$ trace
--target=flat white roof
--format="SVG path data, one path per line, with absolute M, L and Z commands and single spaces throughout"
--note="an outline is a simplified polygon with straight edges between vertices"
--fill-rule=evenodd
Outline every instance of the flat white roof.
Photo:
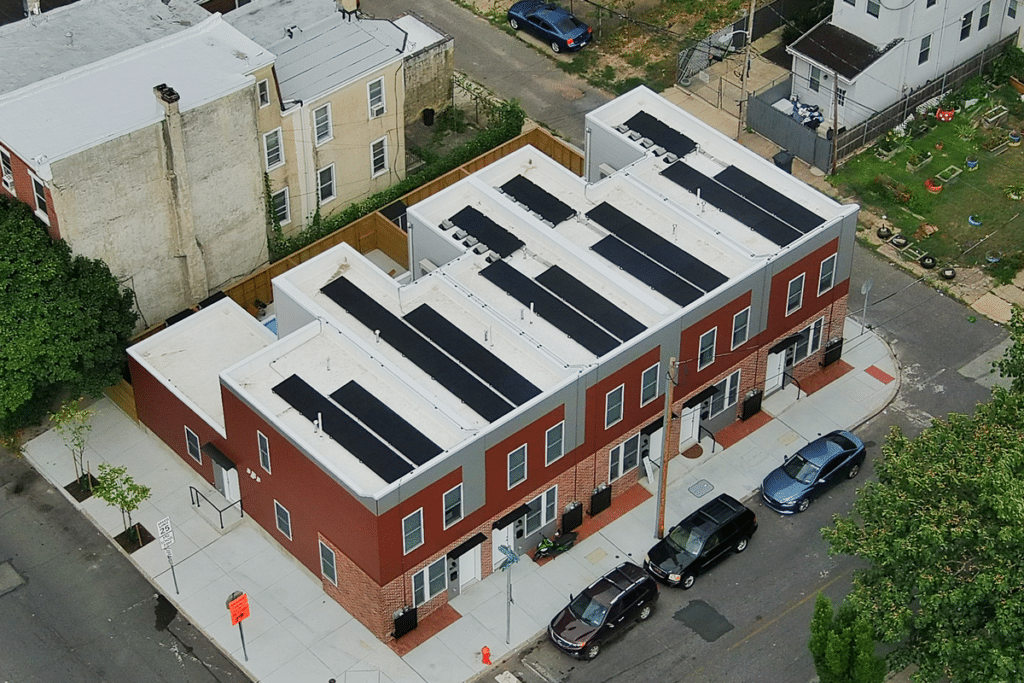
M 179 110 L 186 111 L 245 87 L 254 81 L 251 72 L 273 63 L 274 56 L 227 24 L 219 15 L 212 15 L 199 25 L 26 87 L 0 97 L 0 128 L 4 143 L 47 181 L 50 177 L 49 164 L 100 143 L 142 128 L 162 120 L 166 114 L 153 91 L 154 86 L 165 83 L 180 94 Z
M 404 15 L 392 21 L 408 35 L 405 46 L 405 54 L 412 54 L 420 50 L 433 45 L 444 39 L 444 36 L 412 15 Z

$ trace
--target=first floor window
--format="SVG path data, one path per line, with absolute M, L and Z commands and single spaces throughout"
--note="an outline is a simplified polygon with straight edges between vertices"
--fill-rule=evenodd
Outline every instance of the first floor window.
M 403 519 L 403 541 L 404 555 L 421 546 L 423 542 L 422 513 L 422 507 L 416 511 Z
M 702 420 L 710 419 L 721 413 L 727 408 L 736 404 L 738 396 L 740 377 L 740 371 L 738 370 L 733 373 L 715 385 L 716 391 L 713 396 L 705 400 L 700 407 L 700 416 Z
M 257 86 L 259 107 L 261 108 L 270 105 L 270 99 L 269 84 L 268 80 L 263 80 L 258 82 Z
M 970 36 L 972 23 L 973 12 L 968 12 L 962 17 L 960 38 L 961 42 Z
M 822 261 L 820 268 L 818 292 L 819 296 L 831 289 L 834 284 L 834 280 L 837 256 L 838 255 L 834 254 Z
M 281 143 L 281 129 L 279 128 L 264 135 L 264 142 L 266 166 L 268 171 L 281 165 L 284 163 L 284 158 Z
M 37 213 L 44 217 L 48 217 L 48 210 L 45 191 L 45 185 L 38 179 L 33 176 L 32 181 L 35 201 Z
M 802 305 L 802 299 L 804 280 L 804 274 L 801 274 L 789 282 L 787 298 L 786 311 L 787 316 L 799 309 Z
M 446 557 L 443 556 L 415 574 L 412 577 L 414 604 L 418 607 L 446 589 L 446 571 L 445 567 Z
M 846 90 L 837 86 L 836 100 L 837 106 L 842 107 L 845 105 Z
M 0 149 L 0 173 L 2 173 L 2 186 L 14 194 L 14 182 L 12 161 L 10 155 L 6 150 Z
M 564 454 L 564 447 L 563 443 L 564 433 L 564 421 L 547 430 L 545 437 L 545 450 L 546 454 L 545 459 L 546 464 L 549 465 L 561 458 Z
M 276 523 L 278 530 L 290 540 L 292 537 L 292 533 L 290 519 L 290 512 L 276 500 L 274 502 Z
M 624 393 L 624 385 L 620 385 L 606 395 L 606 411 L 605 427 L 606 429 L 622 420 L 623 413 L 622 409 Z
M 259 458 L 261 467 L 269 474 L 271 471 L 269 447 L 269 442 L 266 436 L 257 430 Z
M 334 551 L 321 541 L 319 543 L 322 575 L 328 579 L 332 584 L 337 585 L 336 558 Z
M 639 459 L 640 434 L 637 434 L 612 449 L 610 453 L 609 476 L 609 481 L 614 481 L 637 466 Z
M 371 145 L 371 157 L 372 175 L 375 177 L 387 171 L 387 137 L 374 141 Z
M 443 497 L 443 514 L 444 528 L 446 529 L 462 519 L 463 515 L 462 508 L 462 483 L 446 492 Z
M 879 0 L 868 0 L 866 10 L 868 14 L 877 18 L 879 17 L 880 11 L 880 4 Z
M 717 331 L 716 327 L 700 336 L 697 369 L 702 370 L 714 362 Z
M 287 187 L 271 195 L 271 199 L 274 215 L 281 226 L 290 223 L 290 213 L 289 190 Z
M 809 87 L 813 92 L 818 92 L 820 88 L 821 75 L 822 75 L 821 69 L 815 66 L 811 66 L 810 72 Z
M 510 489 L 526 480 L 527 474 L 527 446 L 523 445 L 508 455 L 508 488 Z
M 526 536 L 534 533 L 547 524 L 555 520 L 557 513 L 557 484 L 527 503 L 529 510 L 526 517 L 525 530 Z
M 330 104 L 326 104 L 313 111 L 315 142 L 317 146 L 332 139 L 333 133 Z
M 334 165 L 332 164 L 318 172 L 318 192 L 319 200 L 321 204 L 327 203 L 335 198 L 335 180 Z
M 202 459 L 199 439 L 197 435 L 186 426 L 185 429 L 187 452 L 197 463 L 202 464 Z
M 824 318 L 820 318 L 800 332 L 801 339 L 797 343 L 795 347 L 794 362 L 798 363 L 817 351 L 820 347 Z
M 735 349 L 746 342 L 748 338 L 748 332 L 750 308 L 748 307 L 735 315 L 733 319 L 732 344 L 732 349 Z
M 918 65 L 923 64 L 928 61 L 930 52 L 931 35 L 929 34 L 921 38 L 919 49 Z

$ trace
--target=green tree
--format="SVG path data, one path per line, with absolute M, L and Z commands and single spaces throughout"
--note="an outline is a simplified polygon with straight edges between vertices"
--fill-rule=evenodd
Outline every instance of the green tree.
M 62 388 L 71 395 L 96 394 L 119 379 L 124 361 L 124 352 L 137 317 L 133 309 L 131 292 L 119 285 L 103 262 L 72 255 L 65 242 L 51 240 L 25 204 L 0 198 L 0 318 L 0 432 L 8 432 L 41 420 Z
M 819 593 L 810 627 L 811 635 L 809 646 L 820 683 L 882 683 L 887 673 L 885 658 L 874 655 L 875 645 L 871 627 L 867 620 L 856 611 L 852 604 L 844 601 L 834 615 L 831 600 Z
M 979 405 L 973 416 L 953 414 L 945 421 L 938 421 L 911 440 L 894 427 L 883 448 L 883 458 L 874 465 L 880 481 L 867 483 L 859 492 L 852 515 L 838 518 L 822 532 L 832 552 L 859 556 L 869 563 L 868 569 L 858 572 L 847 600 L 868 619 L 881 642 L 895 646 L 888 659 L 894 669 L 917 663 L 916 681 L 931 682 L 944 678 L 961 683 L 1009 683 L 1024 680 L 1021 627 L 1024 610 L 1024 493 L 1024 394 L 995 388 L 990 403 Z
M 113 506 L 118 507 L 121 512 L 126 531 L 131 529 L 130 536 L 134 536 L 134 540 L 138 541 L 138 531 L 132 521 L 132 513 L 138 509 L 139 505 L 150 497 L 151 493 L 150 488 L 135 482 L 124 466 L 113 466 L 106 463 L 101 463 L 98 468 L 99 472 L 93 494 Z
M 993 367 L 998 370 L 1001 377 L 1011 378 L 1011 391 L 1018 393 L 1024 392 L 1024 313 L 1019 306 L 1014 305 L 1011 314 L 1011 318 L 1007 325 L 1011 344 L 1001 359 L 993 363 Z
M 92 426 L 89 421 L 94 413 L 91 409 L 80 407 L 82 398 L 77 400 L 65 402 L 57 411 L 50 416 L 65 445 L 72 454 L 75 468 L 76 478 L 80 480 L 85 476 L 84 455 L 88 439 Z

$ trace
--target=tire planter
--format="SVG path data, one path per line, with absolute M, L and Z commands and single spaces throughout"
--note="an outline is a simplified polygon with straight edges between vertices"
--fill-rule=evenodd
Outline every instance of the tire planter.
M 952 109 L 946 110 L 939 108 L 936 112 L 936 116 L 937 120 L 944 122 L 948 122 L 953 120 L 956 110 Z
M 946 267 L 938 271 L 941 277 L 946 280 L 952 280 L 956 277 L 956 272 L 954 268 L 950 267 Z
M 992 264 L 997 263 L 1001 260 L 1002 253 L 998 251 L 988 251 L 985 257 L 987 262 Z
M 970 225 L 978 227 L 978 226 L 982 226 L 983 222 L 981 218 L 973 214 L 968 217 L 968 221 Z
M 883 240 L 887 240 L 892 237 L 893 234 L 891 229 L 885 226 L 883 226 L 877 229 L 876 233 L 879 238 Z
M 979 161 L 977 157 L 970 156 L 965 159 L 966 167 L 969 172 L 977 170 Z
M 936 194 L 940 193 L 944 186 L 933 178 L 928 178 L 924 183 L 925 188 L 929 193 Z
M 919 263 L 922 267 L 926 269 L 930 269 L 934 268 L 937 264 L 937 260 L 932 256 L 928 255 L 924 255 L 919 259 Z
M 899 249 L 901 249 L 909 244 L 909 240 L 901 234 L 897 234 L 891 238 L 890 243 L 893 246 Z

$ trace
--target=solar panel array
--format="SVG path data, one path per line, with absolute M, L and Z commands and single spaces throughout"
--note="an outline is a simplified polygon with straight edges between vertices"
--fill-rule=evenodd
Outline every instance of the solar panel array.
M 715 180 L 751 200 L 801 231 L 806 233 L 819 227 L 824 222 L 823 218 L 766 184 L 754 178 L 744 171 L 734 166 L 729 166 L 715 176 Z
M 530 211 L 537 213 L 540 217 L 553 225 L 557 225 L 573 216 L 575 212 L 570 206 L 520 174 L 505 183 L 501 188 L 504 193 L 528 207 Z
M 413 466 L 401 457 L 378 437 L 356 421 L 297 375 L 293 374 L 271 389 L 310 422 L 321 421 L 321 430 L 343 447 L 386 482 L 391 483 L 413 470 Z
M 405 322 L 393 314 L 348 280 L 342 277 L 325 285 L 321 291 L 369 329 L 379 331 L 380 337 L 489 422 L 496 420 L 514 409 L 512 404 L 431 343 Z
M 675 154 L 681 158 L 690 152 L 696 149 L 697 145 L 692 139 L 644 111 L 639 111 L 624 123 L 631 129 L 653 141 L 655 145 L 663 147 L 667 151 Z
M 557 266 L 551 266 L 548 270 L 540 274 L 535 280 L 562 299 L 569 302 L 582 313 L 596 322 L 603 328 L 622 341 L 631 339 L 645 330 L 645 326 L 566 271 Z
M 524 245 L 523 241 L 516 237 L 509 231 L 499 225 L 475 208 L 467 206 L 454 215 L 449 219 L 454 225 L 463 230 L 503 258 L 511 254 Z
M 383 402 L 373 395 L 357 382 L 352 380 L 330 394 L 331 399 L 362 422 L 403 455 L 417 465 L 425 464 L 444 450 L 431 440 Z

